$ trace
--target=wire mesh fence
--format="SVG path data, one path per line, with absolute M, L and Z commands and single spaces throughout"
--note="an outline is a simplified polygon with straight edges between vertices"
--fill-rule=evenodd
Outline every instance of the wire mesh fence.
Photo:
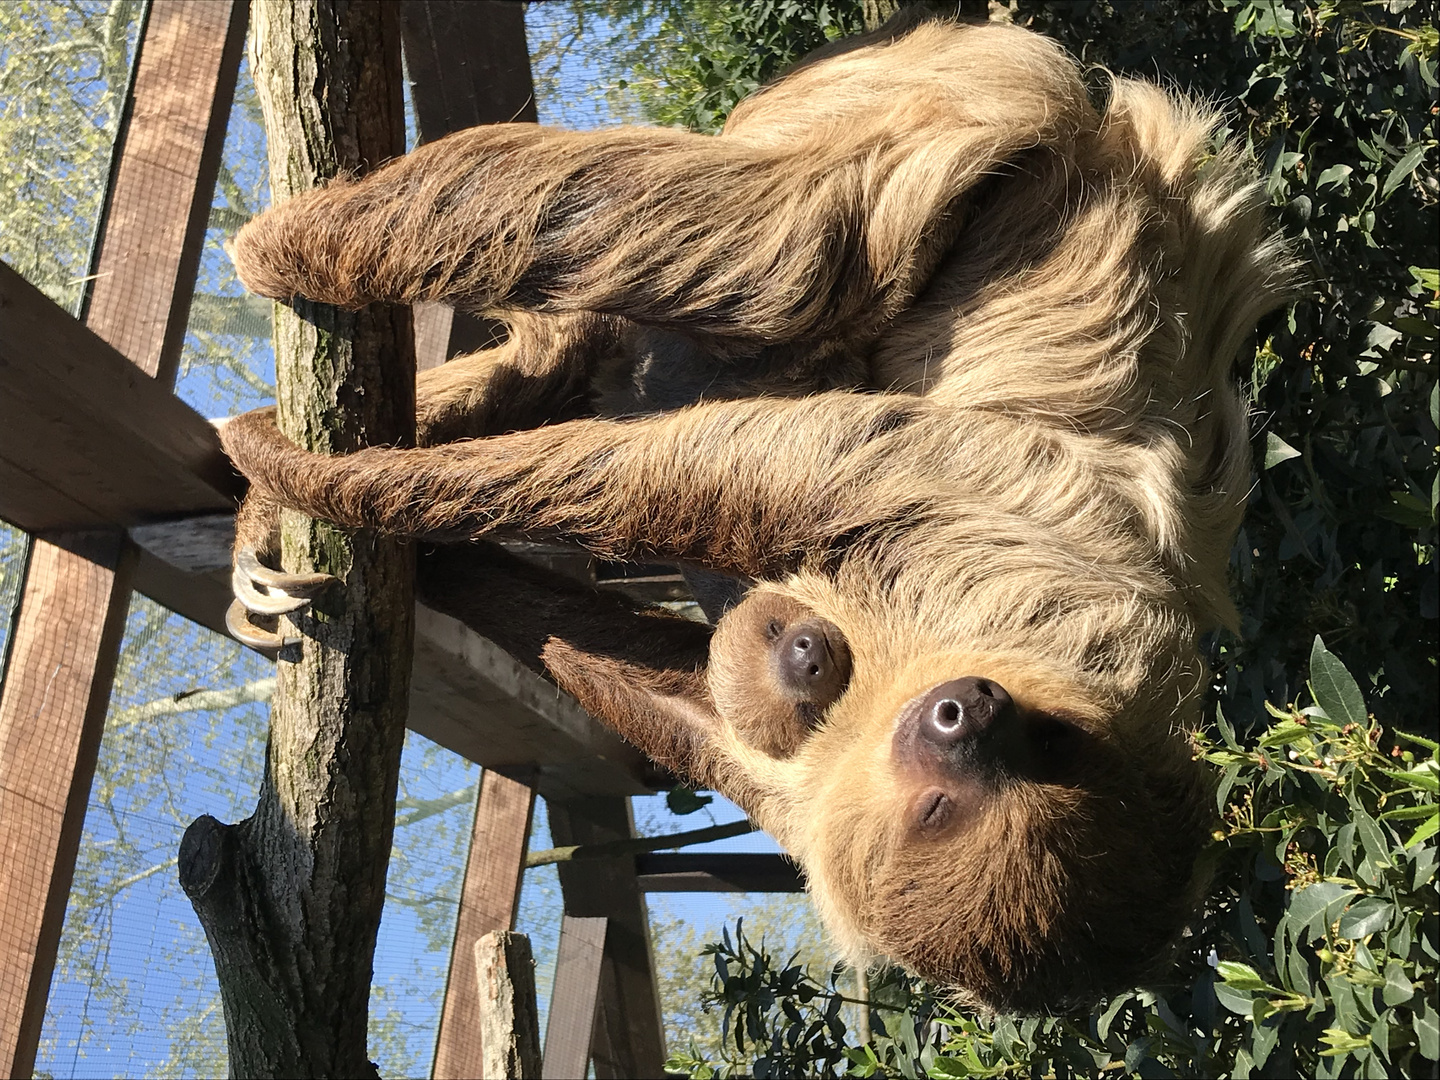
M 42 1031 L 36 1075 L 67 1077 L 130 1075 L 211 1076 L 227 1071 L 223 1018 L 209 947 L 177 880 L 176 856 L 184 828 L 201 813 L 232 823 L 248 816 L 260 787 L 273 669 L 267 660 L 137 594 L 131 599 Z M 73 313 L 81 310 L 134 57 L 148 10 L 142 0 L 0 3 L 0 158 L 0 257 Z M 387 1077 L 430 1075 L 480 771 L 477 766 L 412 733 L 404 751 L 385 909 L 375 961 L 370 1023 L 371 1054 Z M 205 416 L 226 416 L 268 403 L 275 397 L 269 305 L 243 293 L 223 246 L 269 199 L 264 131 L 247 66 L 241 62 L 175 385 L 177 395 Z M 713 1046 L 720 1038 L 719 1016 L 697 1005 L 713 969 L 698 950 L 738 915 L 779 950 L 829 965 L 819 929 L 805 897 L 689 894 L 650 897 L 651 931 L 669 1045 Z M 543 121 L 585 128 L 633 117 L 633 106 L 613 88 L 613 65 L 633 31 L 599 19 L 577 20 L 575 5 L 530 5 L 527 15 Z M 563 904 L 557 871 L 552 865 L 525 873 L 516 927 L 532 937 L 542 1032 L 548 1013 Z M 29 537 L 0 522 L 0 659 L 6 655 L 27 566 Z M 719 798 L 697 816 L 675 817 L 662 796 L 634 803 L 640 833 L 665 833 L 739 817 L 740 811 Z M 552 846 L 544 801 L 537 804 L 530 848 Z M 713 844 L 716 850 L 777 850 L 759 835 Z

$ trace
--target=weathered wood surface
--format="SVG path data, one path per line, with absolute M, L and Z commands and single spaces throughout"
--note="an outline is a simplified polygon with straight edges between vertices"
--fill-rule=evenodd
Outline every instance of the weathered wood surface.
M 344 531 L 286 510 L 281 516 L 282 566 L 290 572 L 330 572 L 342 581 L 291 620 L 302 640 L 280 650 L 265 777 L 255 814 L 233 827 L 203 816 L 190 826 L 180 847 L 180 876 L 212 947 L 224 1007 L 231 1073 L 243 1076 L 378 1076 L 367 1052 L 367 1021 L 375 942 L 383 903 L 410 675 L 413 628 L 413 548 L 389 538 Z M 404 150 L 399 6 L 367 0 L 296 0 L 256 6 L 251 39 L 252 71 L 266 122 L 272 194 L 277 202 L 343 173 L 364 173 Z M 275 310 L 278 425 L 291 440 L 307 450 L 338 454 L 372 444 L 403 445 L 414 440 L 414 360 L 409 310 L 377 304 L 349 313 L 298 299 Z
M 527 778 L 543 797 L 561 799 L 600 794 L 641 794 L 651 791 L 657 778 L 644 755 L 594 720 L 568 695 L 453 618 L 417 604 L 408 727 L 467 759 L 510 775 Z M 163 605 L 223 635 L 225 611 L 231 599 L 228 571 L 194 575 L 178 569 L 142 550 L 134 588 Z
M 136 554 L 120 528 L 156 514 L 227 508 L 237 484 L 207 425 L 170 394 L 238 66 L 247 4 L 155 0 L 139 46 L 130 115 L 102 229 L 86 327 L 0 264 L 0 515 L 33 532 L 62 529 L 34 542 L 17 618 L 0 709 L 0 1076 L 31 1075 L 130 596 Z
M 115 169 L 84 320 L 137 367 L 168 389 L 176 374 L 214 191 L 248 22 L 249 2 L 196 3 L 185 0 L 162 0 L 151 7 L 142 62 L 136 71 L 128 133 Z
M 465 1074 L 487 1080 L 538 1080 L 542 1073 L 533 959 L 528 936 L 507 931 L 484 934 L 475 944 L 472 955 L 476 981 L 479 1042 L 485 1048 L 478 1072 Z M 466 1017 L 472 1024 L 477 1017 Z
M 482 776 L 458 912 L 432 1073 L 433 1080 L 457 1080 L 486 1075 L 487 1062 L 493 1062 L 495 1049 L 486 1043 L 485 1027 L 474 1022 L 486 1010 L 484 974 L 477 985 L 478 941 L 512 929 L 522 883 L 535 797 L 532 787 L 488 770 Z M 533 981 L 530 992 L 533 1010 Z
M 484 767 L 529 779 L 546 799 L 571 798 L 581 794 L 635 794 L 650 790 L 645 781 L 649 767 L 644 755 L 595 721 L 570 696 L 452 618 L 417 605 L 416 678 L 412 690 L 411 728 Z
M 566 913 L 562 919 L 551 1002 L 548 1014 L 542 1069 L 545 1080 L 568 1080 L 586 1076 L 591 1057 L 602 983 L 608 924 L 605 917 L 578 917 Z M 597 1062 L 597 1076 L 601 1075 Z

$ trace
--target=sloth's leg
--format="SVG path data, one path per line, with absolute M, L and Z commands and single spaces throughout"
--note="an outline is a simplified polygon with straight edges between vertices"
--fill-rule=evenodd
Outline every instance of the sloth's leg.
M 588 413 L 590 383 L 597 361 L 616 346 L 620 320 L 588 313 L 564 316 L 540 316 L 525 312 L 510 312 L 504 317 L 509 334 L 503 345 L 451 361 L 420 374 L 417 383 L 417 444 L 425 446 L 516 431 L 577 418 Z
M 461 132 L 430 144 L 356 182 L 336 182 L 271 209 L 243 228 L 233 245 L 237 271 L 251 291 L 283 300 L 295 295 L 352 308 L 373 301 L 445 301 L 473 310 L 524 309 L 550 313 L 599 312 L 756 346 L 785 341 L 866 337 L 912 299 L 964 220 L 966 194 L 999 164 L 1037 139 L 1035 127 L 1013 124 L 900 128 L 877 134 L 873 125 L 781 140 L 699 136 L 652 128 L 577 133 L 519 125 L 494 125 Z
M 333 457 L 301 452 L 279 433 L 269 412 L 254 412 L 233 420 L 220 432 L 226 449 L 258 489 L 282 503 L 340 524 L 447 542 L 506 532 L 565 537 L 604 558 L 617 560 L 678 559 L 719 571 L 761 577 L 785 572 L 880 523 L 902 519 L 918 510 L 916 499 L 935 486 L 925 475 L 938 444 L 922 401 L 885 395 L 830 393 L 797 400 L 759 399 L 709 404 L 632 420 L 579 420 L 512 434 L 412 450 L 372 449 Z
M 624 598 L 586 588 L 554 572 L 529 564 L 491 544 L 464 544 L 422 550 L 417 561 L 417 595 L 431 608 L 456 618 L 535 671 L 549 675 L 577 697 L 590 712 L 666 768 L 702 786 L 713 786 L 718 752 L 714 737 L 717 725 L 703 723 L 701 712 L 667 710 L 652 699 L 704 699 L 710 627 L 654 610 L 638 611 Z

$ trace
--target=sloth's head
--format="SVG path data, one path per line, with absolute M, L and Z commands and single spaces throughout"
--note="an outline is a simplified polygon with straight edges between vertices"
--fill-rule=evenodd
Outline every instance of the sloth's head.
M 823 919 L 853 961 L 888 957 L 964 998 L 1004 1011 L 1035 1012 L 1085 1004 L 1153 975 L 1191 916 L 1205 882 L 1195 868 L 1213 817 L 1208 773 L 1194 758 L 1184 728 L 1194 707 L 1194 657 L 1151 623 L 1132 633 L 1129 646 L 1139 654 L 1169 647 L 1172 655 L 1088 665 L 1074 662 L 1042 632 L 1031 631 L 1041 648 L 983 648 L 934 640 L 899 613 L 892 621 L 819 593 L 759 586 L 718 623 L 704 670 L 658 679 L 631 666 L 621 682 L 610 673 L 605 697 L 581 693 L 600 712 L 643 711 L 674 733 L 672 765 L 729 796 L 800 861 Z M 1088 622 L 1097 633 L 1114 634 L 1115 624 L 1103 618 Z

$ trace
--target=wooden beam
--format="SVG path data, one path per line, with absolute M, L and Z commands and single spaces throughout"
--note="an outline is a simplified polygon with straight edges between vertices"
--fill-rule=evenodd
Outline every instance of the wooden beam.
M 129 601 L 136 553 L 119 528 L 154 515 L 229 508 L 236 484 L 206 425 L 171 395 L 165 366 L 183 331 L 243 41 L 247 4 L 154 0 L 140 44 L 129 121 L 102 232 L 87 331 L 9 270 L 0 269 L 0 480 L 24 479 L 13 486 L 0 483 L 0 514 L 29 530 L 67 530 L 35 542 L 13 634 L 11 660 L 0 696 L 0 1037 L 0 1075 L 31 1075 Z
M 548 1012 L 542 1071 L 545 1080 L 569 1080 L 587 1075 L 594 1038 L 604 965 L 608 920 L 603 917 L 579 917 L 566 914 L 562 919 L 550 1008 Z
M 0 263 L 0 517 L 31 533 L 134 525 L 165 518 L 231 510 L 244 485 L 223 454 L 211 424 L 171 393 L 169 386 L 149 377 L 104 340 L 104 325 L 83 326 L 8 267 Z M 164 24 L 172 5 L 157 1 L 151 18 Z M 172 271 L 164 266 L 154 287 L 168 289 Z M 168 331 L 169 322 L 149 321 L 157 339 Z M 113 309 L 107 302 L 91 305 L 95 319 Z M 135 337 L 139 330 L 129 325 L 118 327 L 117 337 Z M 143 145 L 142 132 L 135 131 L 128 143 Z M 207 11 L 226 7 L 201 5 Z
M 87 535 L 82 546 L 74 534 L 65 538 L 77 551 L 36 540 L 32 551 L 0 703 L 0 925 L 0 1076 L 29 1077 L 33 1069 L 53 970 L 130 595 L 128 581 L 133 555 L 120 532 Z
M 663 1076 L 664 1039 L 645 902 L 635 874 L 634 856 L 558 863 L 566 915 L 608 918 L 599 1007 L 590 1048 L 597 1079 Z M 602 797 L 563 801 L 546 801 L 552 837 L 556 846 L 604 843 L 635 835 L 628 798 Z
M 408 727 L 484 768 L 525 780 L 547 799 L 568 799 L 581 796 L 642 794 L 664 785 L 664 780 L 643 754 L 595 721 L 568 695 L 453 618 L 417 604 L 415 648 Z M 142 549 L 133 588 L 169 609 L 224 634 L 223 616 L 231 598 L 228 571 L 189 573 Z
M 445 997 L 442 1008 L 432 1075 L 437 1080 L 459 1080 L 483 1075 L 486 1053 L 482 1046 L 482 1031 L 475 1021 L 481 1009 L 475 963 L 477 943 L 486 935 L 509 931 L 513 927 L 523 875 L 535 797 L 532 787 L 488 770 L 482 776 L 452 950 Z
M 800 893 L 805 891 L 804 880 L 795 864 L 782 855 L 763 853 L 650 853 L 634 856 L 640 890 L 644 892 L 764 892 Z
M 479 1077 L 483 1080 L 537 1080 L 541 1075 L 541 1056 L 533 960 L 529 937 L 504 930 L 483 935 L 475 944 L 474 956 L 479 1002 L 479 1040 L 484 1049 Z

